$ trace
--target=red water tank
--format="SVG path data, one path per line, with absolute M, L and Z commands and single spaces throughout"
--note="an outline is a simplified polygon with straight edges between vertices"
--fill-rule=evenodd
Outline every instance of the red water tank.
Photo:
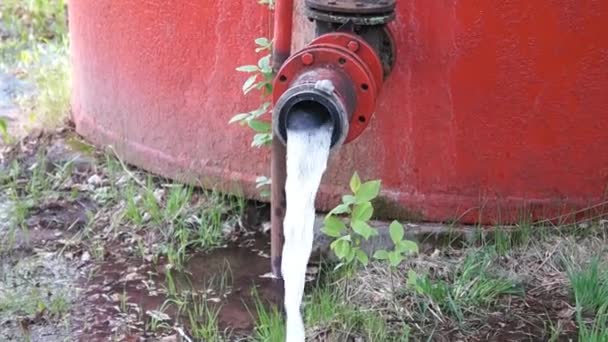
M 362 136 L 334 153 L 319 196 L 319 209 L 329 209 L 347 189 L 348 179 L 356 169 L 364 179 L 383 179 L 382 199 L 376 204 L 382 217 L 401 217 L 438 221 L 458 219 L 464 222 L 515 222 L 525 217 L 548 218 L 592 206 L 592 213 L 607 209 L 601 205 L 608 182 L 608 34 L 608 1 L 595 0 L 438 1 L 410 0 L 397 2 L 397 19 L 390 25 L 395 39 L 397 57 L 394 69 L 383 86 L 375 116 Z M 241 190 L 250 197 L 257 197 L 254 181 L 257 175 L 269 175 L 269 151 L 249 148 L 252 132 L 226 122 L 236 113 L 257 107 L 259 99 L 254 96 L 243 97 L 240 88 L 244 76 L 234 70 L 236 66 L 254 63 L 253 38 L 270 35 L 270 15 L 254 1 L 197 1 L 193 2 L 98 0 L 70 2 L 70 22 L 74 88 L 72 102 L 78 132 L 100 145 L 111 144 L 127 161 L 163 175 L 205 185 Z M 297 49 L 313 38 L 308 20 L 296 12 L 294 39 Z

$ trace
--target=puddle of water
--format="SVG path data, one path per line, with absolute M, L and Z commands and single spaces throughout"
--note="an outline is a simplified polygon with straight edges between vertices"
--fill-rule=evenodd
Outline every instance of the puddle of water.
M 192 285 L 193 290 L 207 292 L 210 296 L 210 300 L 221 300 L 220 305 L 221 307 L 218 318 L 220 328 L 232 330 L 236 332 L 245 333 L 251 331 L 254 326 L 254 319 L 252 315 L 255 311 L 255 302 L 251 291 L 254 287 L 260 299 L 267 303 L 278 305 L 282 299 L 282 285 L 278 280 L 269 278 L 265 276 L 269 270 L 269 263 L 266 239 L 256 239 L 255 244 L 249 247 L 232 246 L 216 250 L 209 254 L 204 254 L 195 255 L 188 263 L 186 267 L 187 273 L 182 273 L 182 281 L 185 280 Z
M 265 277 L 269 269 L 269 244 L 266 236 L 256 236 L 254 239 L 214 250 L 208 253 L 196 253 L 188 260 L 183 271 L 167 270 L 166 264 L 161 261 L 158 266 L 153 268 L 147 265 L 134 265 L 134 261 L 110 259 L 103 263 L 91 280 L 88 293 L 86 306 L 91 308 L 91 314 L 85 319 L 87 328 L 83 333 L 88 336 L 99 338 L 116 337 L 109 332 L 116 331 L 121 322 L 115 320 L 117 311 L 121 310 L 120 298 L 126 296 L 129 303 L 140 313 L 127 324 L 136 328 L 125 334 L 130 337 L 144 335 L 144 321 L 147 311 L 161 311 L 175 321 L 179 308 L 174 304 L 166 304 L 172 296 L 168 293 L 171 286 L 167 280 L 168 271 L 179 294 L 189 293 L 190 297 L 205 301 L 212 310 L 218 310 L 218 326 L 221 331 L 229 331 L 236 336 L 249 335 L 255 326 L 255 301 L 251 291 L 255 287 L 259 300 L 266 304 L 280 305 L 282 298 L 282 281 Z M 181 311 L 180 322 L 188 322 L 187 314 Z

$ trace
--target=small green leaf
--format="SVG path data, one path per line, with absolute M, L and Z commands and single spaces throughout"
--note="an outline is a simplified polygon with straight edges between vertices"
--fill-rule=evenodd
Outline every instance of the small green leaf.
M 339 259 L 343 259 L 349 255 L 351 248 L 351 246 L 349 242 L 344 240 L 336 240 L 337 243 L 334 251 L 336 255 Z
M 366 222 L 357 220 L 351 221 L 351 225 L 354 231 L 361 236 L 366 240 L 367 240 L 372 236 L 377 235 L 377 231 L 369 226 Z
M 361 180 L 357 172 L 355 172 L 351 178 L 350 183 L 350 188 L 353 194 L 356 194 L 358 191 L 361 185 Z
M 345 204 L 340 204 L 330 211 L 330 214 L 339 214 L 348 213 L 350 212 L 350 208 L 349 205 Z
M 259 133 L 265 133 L 269 132 L 271 127 L 270 123 L 261 121 L 259 120 L 248 120 L 247 122 L 250 128 Z
M 257 118 L 267 112 L 268 109 L 270 105 L 270 102 L 265 102 L 258 108 L 248 113 L 253 118 Z
M 356 251 L 359 249 L 353 248 L 353 247 L 349 245 L 349 249 L 345 257 L 347 263 L 351 263 L 354 259 L 356 256 Z
M 404 235 L 404 229 L 402 225 L 397 221 L 392 221 L 389 227 L 389 231 L 391 239 L 395 245 L 399 245 L 397 244 L 403 239 Z
M 418 277 L 417 273 L 413 270 L 409 269 L 408 272 L 407 285 L 415 287 L 417 287 L 418 283 Z
M 374 258 L 378 260 L 385 260 L 389 258 L 388 252 L 384 250 L 378 250 L 374 253 L 373 258 Z
M 252 89 L 255 82 L 258 76 L 256 75 L 252 75 L 246 80 L 242 87 L 243 92 L 246 94 Z
M 250 113 L 241 113 L 237 114 L 230 119 L 229 124 L 231 124 L 235 122 L 239 122 L 249 117 L 250 115 Z
M 8 127 L 7 122 L 5 118 L 0 118 L 0 135 L 4 141 L 8 143 L 9 139 L 10 140 L 8 132 Z
M 343 240 L 349 242 L 349 243 L 352 242 L 352 239 L 350 234 L 346 235 L 345 235 L 339 238 L 339 240 Z
M 269 55 L 262 57 L 258 62 L 258 66 L 262 73 L 272 73 L 272 70 L 270 66 L 270 55 Z
M 260 38 L 255 39 L 255 42 L 258 46 L 262 47 L 266 47 L 265 48 L 270 46 L 270 42 L 271 43 L 269 39 L 264 37 L 260 37 Z
M 322 230 L 326 235 L 333 237 L 341 237 L 341 235 L 342 231 L 346 228 L 345 224 L 337 218 L 333 216 L 329 216 L 325 218 L 324 222 L 325 224 Z
M 401 253 L 407 252 L 412 253 L 418 253 L 419 249 L 418 250 L 418 246 L 415 242 L 408 240 L 402 240 L 397 243 L 396 246 L 395 250 Z
M 350 205 L 355 203 L 356 202 L 356 198 L 354 196 L 350 195 L 344 195 L 342 198 L 342 202 L 345 204 Z
M 356 256 L 360 263 L 364 265 L 365 266 L 367 266 L 369 262 L 369 259 L 367 255 L 363 250 L 359 249 L 357 249 L 356 252 Z
M 369 181 L 361 184 L 357 192 L 356 193 L 357 203 L 361 203 L 370 201 L 378 196 L 380 189 L 381 182 L 378 180 L 373 181 Z
M 373 208 L 370 202 L 365 202 L 354 206 L 352 213 L 352 219 L 354 220 L 367 221 L 372 217 L 373 213 Z
M 266 146 L 270 144 L 272 140 L 272 134 L 270 133 L 258 133 L 254 135 L 251 146 L 255 147 L 259 147 Z
M 403 260 L 404 259 L 402 255 L 399 253 L 395 251 L 396 252 L 391 252 L 388 254 L 388 258 L 389 262 L 392 267 L 397 267 Z
M 253 65 L 243 65 L 245 66 L 241 66 L 235 69 L 240 72 L 246 72 L 250 73 L 251 72 L 255 72 L 259 70 L 257 66 Z
M 259 188 L 267 185 L 271 185 L 271 180 L 269 177 L 265 176 L 258 176 L 256 179 L 256 188 Z

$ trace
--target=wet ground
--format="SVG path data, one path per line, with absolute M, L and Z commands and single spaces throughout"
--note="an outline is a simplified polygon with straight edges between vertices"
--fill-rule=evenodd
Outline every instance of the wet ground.
M 108 256 L 108 259 L 96 265 L 96 270 L 88 283 L 83 305 L 93 309 L 85 314 L 86 327 L 82 332 L 91 338 L 105 340 L 113 336 L 120 340 L 138 337 L 152 337 L 157 332 L 147 331 L 146 322 L 155 313 L 161 317 L 174 319 L 184 314 L 179 309 L 179 305 L 166 300 L 172 297 L 172 292 L 184 294 L 195 300 L 205 301 L 211 310 L 217 310 L 217 323 L 221 331 L 230 331 L 233 337 L 250 335 L 255 323 L 255 297 L 269 304 L 279 304 L 282 290 L 280 282 L 268 277 L 269 261 L 266 254 L 268 249 L 266 237 L 253 240 L 248 240 L 207 253 L 193 254 L 182 270 L 171 269 L 164 259 L 154 266 L 136 261 Z M 117 312 L 125 321 L 120 319 L 113 322 Z M 124 300 L 125 307 L 121 308 L 119 303 Z M 168 272 L 173 283 L 169 286 Z
M 215 196 L 200 190 L 191 197 L 181 221 L 187 230 L 167 230 L 175 223 L 162 217 L 156 225 L 150 207 L 136 215 L 130 214 L 129 198 L 142 205 L 152 198 L 165 210 L 170 207 L 172 185 L 123 164 L 113 156 L 93 148 L 77 138 L 69 127 L 55 134 L 34 134 L 1 154 L 0 243 L 0 341 L 23 341 L 27 335 L 31 341 L 184 341 L 215 340 L 194 337 L 196 328 L 203 335 L 208 323 L 231 341 L 252 341 L 251 334 L 258 326 L 256 304 L 276 305 L 281 303 L 282 283 L 269 277 L 268 206 L 248 201 L 242 211 L 215 207 L 222 236 L 218 243 L 202 247 L 184 245 L 186 259 L 180 264 L 172 261 L 170 247 L 179 233 L 193 232 L 192 217 Z M 479 249 L 479 240 L 499 240 L 490 231 L 480 232 L 473 229 L 426 224 L 406 224 L 406 237 L 419 240 L 421 255 L 407 260 L 398 270 L 377 265 L 361 270 L 351 279 L 319 284 L 330 289 L 340 289 L 330 306 L 344 306 L 348 315 L 314 323 L 309 328 L 314 341 L 376 341 L 365 334 L 367 328 L 346 326 L 350 320 L 360 325 L 369 317 L 382 317 L 385 328 L 400 332 L 405 321 L 413 329 L 412 340 L 431 335 L 438 341 L 546 341 L 555 329 L 556 340 L 577 340 L 577 326 L 573 300 L 562 260 L 573 258 L 582 265 L 595 253 L 608 261 L 603 232 L 608 228 L 608 221 L 602 220 L 593 232 L 570 236 L 534 235 L 529 231 L 519 231 L 518 239 L 495 257 L 487 272 L 497 272 L 521 286 L 525 295 L 504 296 L 497 299 L 493 306 L 465 307 L 463 322 L 442 311 L 435 317 L 422 307 L 427 299 L 408 292 L 408 271 L 412 269 L 451 286 L 466 255 Z M 372 222 L 381 235 L 361 247 L 369 252 L 392 245 L 385 222 Z M 315 253 L 328 255 L 328 239 L 319 238 Z M 311 268 L 311 280 L 318 280 L 317 269 Z M 141 184 L 148 188 L 154 197 L 146 197 Z M 586 223 L 579 226 L 584 231 L 592 227 Z M 309 286 L 307 297 L 318 288 Z M 43 167 L 45 177 L 39 177 L 38 169 Z M 20 171 L 12 171 L 16 162 Z M 400 289 L 396 296 L 392 288 Z M 141 192 L 131 194 L 132 188 Z
M 8 187 L 6 178 L 3 185 L 8 195 L 0 197 L 0 255 L 0 341 L 18 341 L 27 336 L 33 341 L 90 341 L 155 340 L 162 337 L 175 337 L 181 330 L 188 334 L 188 306 L 195 302 L 204 303 L 206 308 L 217 315 L 217 325 L 221 331 L 228 331 L 236 339 L 250 334 L 254 326 L 257 301 L 267 304 L 280 304 L 282 283 L 269 277 L 269 242 L 267 234 L 261 233 L 267 211 L 256 209 L 257 204 L 248 205 L 241 218 L 226 228 L 225 245 L 207 251 L 192 249 L 183 265 L 171 265 L 165 255 L 152 253 L 139 255 L 134 251 L 142 241 L 153 246 L 161 243 L 155 231 L 144 229 L 133 235 L 129 224 L 113 226 L 116 217 L 107 217 L 122 211 L 120 206 L 111 209 L 108 215 L 99 215 L 108 199 L 97 199 L 101 187 L 91 175 L 103 175 L 97 157 L 84 150 L 77 151 L 70 142 L 74 135 L 68 130 L 56 136 L 34 135 L 15 149 L 4 149 L 2 171 L 10 174 L 12 160 L 21 165 L 26 178 L 19 177 Z M 68 163 L 72 170 L 68 179 L 34 200 L 25 195 L 31 173 L 41 163 L 37 156 L 41 149 L 45 150 L 48 177 Z M 52 308 L 56 292 L 66 309 Z M 18 216 L 24 220 L 18 228 L 13 223 Z M 189 304 L 180 307 L 180 298 Z M 27 300 L 16 300 L 29 295 Z

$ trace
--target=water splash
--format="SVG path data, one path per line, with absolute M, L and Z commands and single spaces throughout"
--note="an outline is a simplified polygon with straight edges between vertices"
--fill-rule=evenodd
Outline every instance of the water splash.
M 300 309 L 304 290 L 307 264 L 312 250 L 315 213 L 314 203 L 321 179 L 327 165 L 333 128 L 331 124 L 326 124 L 318 129 L 299 131 L 287 130 L 287 162 L 286 197 L 287 206 L 284 224 L 284 233 L 285 241 L 282 254 L 282 263 L 281 267 L 285 290 L 285 309 L 287 318 L 286 327 L 286 342 L 305 342 L 305 330 Z

